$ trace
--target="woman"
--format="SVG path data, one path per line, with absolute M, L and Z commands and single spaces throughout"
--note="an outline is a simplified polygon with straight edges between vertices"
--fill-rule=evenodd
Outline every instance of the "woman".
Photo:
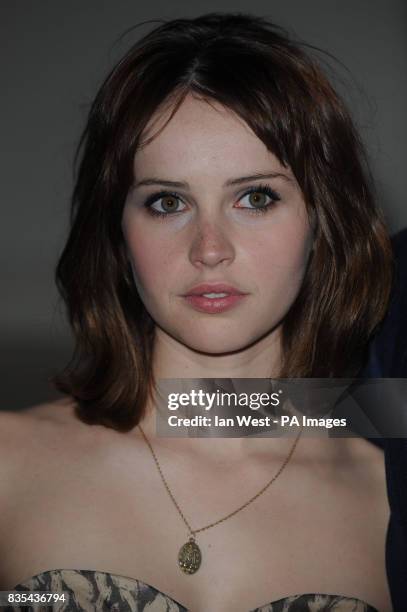
M 389 517 L 382 451 L 366 440 L 353 438 L 263 438 L 199 439 L 158 437 L 155 427 L 155 384 L 159 379 L 188 378 L 349 377 L 357 373 L 367 340 L 384 315 L 390 287 L 390 247 L 382 218 L 372 199 L 362 147 L 345 106 L 311 57 L 274 24 L 254 16 L 208 14 L 193 20 L 175 20 L 159 26 L 130 49 L 105 80 L 91 108 L 81 145 L 81 161 L 73 199 L 71 232 L 57 269 L 57 279 L 77 341 L 74 359 L 55 382 L 68 399 L 2 416 L 3 462 L 1 540 L 7 552 L 1 567 L 1 589 L 68 591 L 70 610 L 191 610 L 195 611 L 302 610 L 392 610 L 384 564 L 385 537 Z

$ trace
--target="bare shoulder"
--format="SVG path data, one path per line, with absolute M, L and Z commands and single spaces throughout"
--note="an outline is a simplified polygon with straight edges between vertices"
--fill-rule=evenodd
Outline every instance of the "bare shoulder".
M 42 445 L 46 440 L 45 435 L 55 435 L 59 432 L 67 435 L 74 427 L 78 428 L 77 420 L 74 415 L 74 401 L 67 398 L 39 404 L 14 412 L 4 411 L 0 412 L 0 444 L 2 459 L 6 459 L 8 455 L 20 454 L 26 449 L 32 449 Z
M 363 438 L 354 438 L 352 440 L 355 456 L 363 470 L 368 470 L 373 478 L 378 478 L 382 479 L 385 472 L 384 455 L 384 449 L 370 441 Z
M 363 438 L 354 438 L 348 440 L 351 451 L 350 455 L 352 463 L 352 471 L 355 482 L 355 490 L 361 496 L 364 491 L 366 495 L 377 504 L 381 504 L 383 512 L 387 514 L 388 510 L 388 505 L 385 463 L 384 450 L 375 444 Z
M 27 476 L 32 476 L 39 473 L 46 465 L 50 470 L 57 456 L 62 461 L 78 455 L 83 448 L 89 450 L 96 445 L 104 428 L 100 426 L 90 426 L 81 422 L 75 414 L 75 401 L 70 398 L 63 398 L 53 401 L 39 404 L 17 412 L 7 411 L 0 411 L 0 497 L 8 486 L 15 486 L 16 478 L 27 480 Z
M 13 443 L 10 439 L 10 434 L 13 434 L 12 438 L 29 443 L 32 439 L 34 443 L 41 434 L 45 435 L 49 433 L 53 435 L 59 434 L 65 437 L 71 433 L 81 437 L 85 436 L 91 428 L 96 432 L 101 432 L 104 428 L 98 425 L 90 426 L 83 423 L 78 417 L 75 412 L 76 403 L 74 399 L 67 397 L 35 405 L 22 410 L 13 412 L 9 411 L 0 411 L 0 439 L 2 443 Z M 33 436 L 34 432 L 39 435 Z

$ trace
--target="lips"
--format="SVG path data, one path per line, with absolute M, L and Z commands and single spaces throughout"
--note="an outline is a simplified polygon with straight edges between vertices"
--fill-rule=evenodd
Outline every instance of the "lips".
M 247 294 L 230 285 L 218 282 L 220 283 L 206 283 L 198 285 L 189 290 L 188 293 L 183 296 L 189 305 L 196 310 L 209 314 L 215 314 L 223 312 L 232 308 L 241 302 Z M 215 294 L 226 294 L 224 295 L 217 295 Z

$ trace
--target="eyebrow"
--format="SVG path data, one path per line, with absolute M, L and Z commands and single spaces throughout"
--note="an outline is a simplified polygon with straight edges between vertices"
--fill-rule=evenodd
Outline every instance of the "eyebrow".
M 226 187 L 241 184 L 255 180 L 270 178 L 282 178 L 289 182 L 293 182 L 293 179 L 284 173 L 274 172 L 267 173 L 256 173 L 252 175 L 227 180 L 222 187 Z M 173 181 L 166 179 L 155 177 L 143 179 L 134 183 L 132 187 L 134 189 L 141 186 L 156 185 L 162 185 L 172 187 L 189 189 L 190 187 L 187 182 Z

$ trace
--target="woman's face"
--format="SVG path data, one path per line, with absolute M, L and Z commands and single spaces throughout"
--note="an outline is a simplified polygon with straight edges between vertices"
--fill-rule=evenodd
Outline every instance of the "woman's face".
M 135 182 L 127 197 L 123 213 L 122 228 L 138 291 L 143 303 L 161 331 L 191 349 L 205 353 L 220 354 L 244 349 L 267 335 L 278 336 L 284 317 L 298 294 L 304 275 L 312 243 L 312 234 L 301 191 L 290 170 L 284 167 L 247 125 L 231 111 L 212 101 L 208 104 L 189 95 L 161 133 L 136 153 L 134 163 Z M 154 134 L 168 117 L 168 111 L 153 118 Z M 195 287 L 198 294 L 209 294 L 190 296 Z M 197 287 L 203 283 L 215 286 Z

